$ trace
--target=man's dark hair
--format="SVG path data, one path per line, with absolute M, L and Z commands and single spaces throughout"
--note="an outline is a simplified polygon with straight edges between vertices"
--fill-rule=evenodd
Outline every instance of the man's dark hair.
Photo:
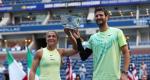
M 95 9 L 95 13 L 99 11 L 100 11 L 104 12 L 105 16 L 108 16 L 109 15 L 108 11 L 104 8 L 100 7 L 96 8 Z

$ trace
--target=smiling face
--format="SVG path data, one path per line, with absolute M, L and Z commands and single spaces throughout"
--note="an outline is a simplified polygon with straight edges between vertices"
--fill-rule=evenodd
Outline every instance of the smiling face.
M 107 23 L 108 17 L 109 16 L 105 15 L 106 14 L 102 11 L 98 11 L 95 13 L 95 17 L 96 23 L 100 26 L 101 26 Z
M 108 18 L 109 18 L 109 14 L 107 10 L 103 8 L 96 8 L 95 11 L 95 19 L 96 23 L 100 26 L 98 27 L 101 27 L 107 24 Z
M 50 31 L 52 32 L 47 32 L 46 34 L 46 38 L 47 46 L 50 46 L 48 47 L 52 46 L 56 46 L 58 41 L 58 36 L 56 32 Z

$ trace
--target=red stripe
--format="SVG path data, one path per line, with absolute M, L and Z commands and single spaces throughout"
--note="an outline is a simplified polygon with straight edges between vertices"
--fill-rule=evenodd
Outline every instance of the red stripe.
M 27 75 L 22 79 L 24 80 L 28 80 Z
M 129 75 L 128 78 L 129 80 L 133 80 L 132 79 Z
M 73 80 L 72 65 L 71 64 L 70 58 L 68 56 L 67 63 L 66 76 L 66 80 Z
M 135 66 L 132 62 L 129 67 L 133 69 L 130 73 L 130 71 L 128 71 L 128 79 L 131 80 L 138 80 L 138 78 L 136 68 Z

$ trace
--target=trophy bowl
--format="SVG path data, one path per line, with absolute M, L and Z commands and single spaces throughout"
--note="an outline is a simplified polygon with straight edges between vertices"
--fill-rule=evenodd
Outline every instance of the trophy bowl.
M 77 28 L 81 26 L 80 25 L 81 19 L 79 17 L 68 15 L 62 15 L 61 17 L 61 21 L 64 27 L 64 28 L 75 29 L 79 29 Z

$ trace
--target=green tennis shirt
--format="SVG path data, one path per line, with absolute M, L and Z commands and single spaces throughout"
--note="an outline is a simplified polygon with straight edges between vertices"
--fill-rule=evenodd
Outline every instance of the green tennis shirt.
M 58 51 L 56 50 L 58 49 L 56 49 L 52 51 L 48 50 L 47 48 L 43 48 L 43 53 L 40 63 L 39 67 L 40 65 L 40 80 L 61 80 L 60 75 L 60 71 L 61 57 Z
M 127 44 L 126 41 L 125 37 L 122 31 L 122 30 L 115 28 L 110 27 L 104 32 L 100 32 L 100 31 L 95 34 L 93 34 L 90 38 L 88 42 L 88 48 L 92 49 L 93 51 L 93 80 L 116 80 L 120 79 L 120 75 L 121 75 L 120 71 L 121 55 L 121 49 L 120 49 L 122 46 Z

